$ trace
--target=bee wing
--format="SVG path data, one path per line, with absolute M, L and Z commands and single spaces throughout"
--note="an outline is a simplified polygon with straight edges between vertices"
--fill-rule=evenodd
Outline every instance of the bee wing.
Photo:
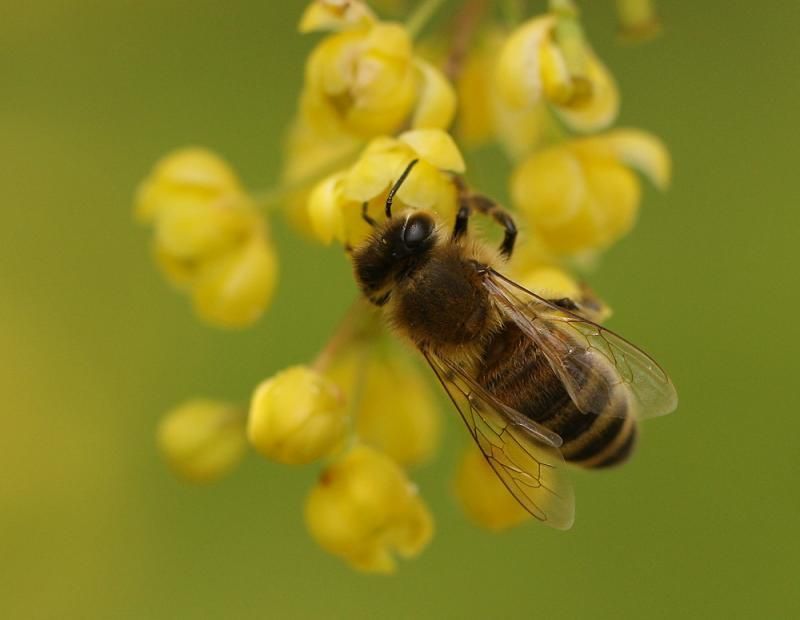
M 460 366 L 427 350 L 424 355 L 459 412 L 486 460 L 509 491 L 530 514 L 547 525 L 559 529 L 569 529 L 574 521 L 574 498 L 572 488 L 564 472 L 564 460 L 558 448 L 561 444 L 561 437 L 530 420 L 515 410 L 505 406 L 489 394 Z
M 620 336 L 583 317 L 560 308 L 495 271 L 491 269 L 484 280 L 484 284 L 506 317 L 514 322 L 524 333 L 538 344 L 573 401 L 582 412 L 616 416 L 625 415 L 626 407 L 607 406 L 611 403 L 624 402 L 628 404 L 627 410 L 640 418 L 654 417 L 672 412 L 677 407 L 677 393 L 668 375 L 650 356 Z

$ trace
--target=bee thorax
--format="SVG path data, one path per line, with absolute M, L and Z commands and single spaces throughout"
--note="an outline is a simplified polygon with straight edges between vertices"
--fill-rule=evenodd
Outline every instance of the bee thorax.
M 399 281 L 395 286 L 391 311 L 392 322 L 418 345 L 435 346 L 461 345 L 474 342 L 482 337 L 493 320 L 492 307 L 488 296 L 480 283 L 480 276 L 473 265 L 464 261 L 454 253 L 449 255 L 436 255 L 411 278 Z

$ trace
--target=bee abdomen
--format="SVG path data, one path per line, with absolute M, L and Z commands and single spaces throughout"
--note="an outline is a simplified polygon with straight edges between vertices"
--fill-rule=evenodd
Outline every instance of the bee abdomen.
M 629 457 L 635 445 L 636 427 L 634 418 L 628 413 L 624 402 L 606 402 L 601 415 L 580 412 L 545 358 L 534 344 L 507 328 L 496 335 L 487 348 L 479 380 L 501 401 L 558 434 L 564 440 L 560 450 L 566 460 L 582 467 L 593 468 L 606 467 L 623 462 Z M 617 411 L 609 411 L 613 406 Z

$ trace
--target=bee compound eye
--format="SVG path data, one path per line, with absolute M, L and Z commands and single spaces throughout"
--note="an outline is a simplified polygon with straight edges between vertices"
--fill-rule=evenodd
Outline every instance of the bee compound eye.
M 403 232 L 403 243 L 409 248 L 413 248 L 418 246 L 427 239 L 433 233 L 433 223 L 428 217 L 420 216 L 412 216 L 409 219 Z

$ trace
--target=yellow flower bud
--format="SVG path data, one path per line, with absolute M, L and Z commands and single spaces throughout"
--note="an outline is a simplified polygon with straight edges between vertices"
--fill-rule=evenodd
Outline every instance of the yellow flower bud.
M 203 148 L 189 147 L 169 154 L 159 161 L 152 172 L 140 185 L 137 191 L 135 206 L 135 215 L 144 222 L 151 222 L 166 208 L 178 203 L 213 204 L 228 196 L 236 196 L 242 194 L 242 188 L 233 170 L 217 155 Z
M 635 42 L 644 41 L 654 37 L 661 31 L 661 25 L 654 4 L 653 0 L 616 0 L 620 36 L 627 41 Z
M 200 317 L 213 324 L 223 327 L 237 328 L 251 325 L 261 316 L 271 300 L 277 280 L 277 261 L 273 248 L 261 233 L 256 235 L 243 246 L 213 258 L 201 264 L 191 284 L 194 308 Z
M 327 551 L 342 558 L 351 566 L 364 572 L 391 573 L 396 569 L 395 552 L 404 558 L 418 555 L 433 537 L 433 519 L 414 486 L 406 477 L 402 469 L 388 457 L 367 446 L 356 446 L 342 458 L 327 468 L 307 498 L 305 509 L 306 523 L 314 539 Z
M 400 352 L 393 349 L 370 354 L 370 346 L 362 347 L 352 347 L 343 355 L 338 357 L 326 372 L 345 392 L 349 399 L 358 398 L 354 415 L 356 433 L 362 442 L 381 451 L 403 466 L 416 465 L 429 460 L 439 445 L 441 422 L 437 401 L 429 383 L 416 366 Z
M 539 266 L 528 270 L 515 279 L 521 285 L 547 299 L 569 298 L 577 302 L 581 295 L 580 285 L 564 270 L 553 266 Z
M 641 191 L 639 181 L 628 165 L 635 165 L 662 186 L 666 184 L 669 174 L 669 155 L 659 140 L 643 132 L 623 130 L 602 135 L 567 142 L 533 154 L 514 170 L 511 182 L 512 201 L 530 224 L 533 233 L 551 252 L 567 255 L 604 249 L 626 234 L 634 224 L 639 205 Z
M 366 26 L 348 29 L 329 36 L 318 45 L 309 57 L 306 67 L 304 88 L 301 98 L 301 111 L 307 122 L 321 135 L 339 135 L 343 133 L 365 138 L 394 134 L 405 125 L 422 128 L 445 127 L 451 122 L 455 107 L 455 93 L 440 71 L 414 56 L 411 38 L 404 25 L 376 21 Z
M 464 510 L 470 519 L 477 524 L 492 531 L 500 531 L 520 524 L 530 519 L 530 514 L 521 506 L 496 475 L 476 446 L 470 446 L 464 453 L 459 465 L 455 481 L 455 493 Z
M 366 148 L 357 162 L 348 170 L 332 175 L 318 184 L 312 192 L 308 207 L 311 227 L 318 239 L 326 243 L 333 239 L 352 245 L 362 241 L 372 230 L 362 217 L 361 212 L 363 202 L 368 202 L 368 212 L 376 221 L 384 218 L 384 205 L 387 193 L 412 160 L 419 160 L 395 196 L 395 208 L 398 213 L 407 208 L 433 209 L 447 220 L 455 216 L 456 192 L 449 171 L 464 172 L 464 161 L 452 138 L 444 131 L 432 129 L 419 129 L 406 132 L 395 138 L 382 137 L 374 139 Z
M 239 463 L 246 449 L 245 426 L 245 416 L 241 409 L 227 403 L 205 400 L 192 400 L 170 411 L 160 422 L 157 432 L 157 442 L 160 450 L 176 474 L 192 482 L 208 482 L 218 479 L 230 471 Z
M 338 30 L 371 23 L 375 21 L 375 16 L 367 5 L 362 0 L 314 0 L 305 10 L 299 25 L 299 31 L 303 33 L 322 30 Z
M 347 414 L 342 394 L 334 383 L 314 370 L 303 366 L 295 366 L 281 372 L 259 385 L 253 395 L 248 422 L 247 433 L 250 443 L 265 457 L 286 464 L 300 464 L 312 462 L 328 454 L 342 439 L 346 428 Z

